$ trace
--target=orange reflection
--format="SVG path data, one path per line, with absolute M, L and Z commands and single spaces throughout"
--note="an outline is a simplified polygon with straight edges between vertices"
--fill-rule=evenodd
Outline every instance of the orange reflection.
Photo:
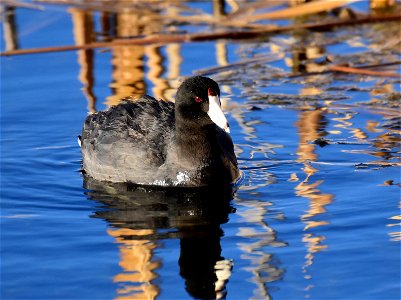
M 379 122 L 371 121 L 367 121 L 366 126 L 366 130 L 370 132 L 381 132 L 384 130 L 377 128 L 379 124 Z
M 181 48 L 181 44 L 170 44 L 166 46 L 166 52 L 168 60 L 168 64 L 167 77 L 169 81 L 169 87 L 164 91 L 165 99 L 171 101 L 174 99 L 176 90 L 181 83 L 178 79 L 180 76 L 180 71 L 181 73 L 180 67 L 183 59 L 180 53 Z
M 353 125 L 353 123 L 348 121 L 349 119 L 350 121 L 353 117 L 353 114 L 351 113 L 345 113 L 344 116 L 340 116 L 335 118 L 332 118 L 333 121 L 337 121 L 338 123 L 333 126 L 339 128 L 347 129 Z
M 112 94 L 105 99 L 108 106 L 116 105 L 124 98 L 131 96 L 136 99 L 148 92 L 145 78 L 149 79 L 153 86 L 151 93 L 156 99 L 173 100 L 175 89 L 179 84 L 177 79 L 180 75 L 180 66 L 182 59 L 180 52 L 181 45 L 171 44 L 166 47 L 168 66 L 168 80 L 163 78 L 165 71 L 164 63 L 165 59 L 161 53 L 161 48 L 157 46 L 123 46 L 111 48 L 112 56 L 111 60 L 112 68 L 112 81 L 110 85 Z M 100 24 L 102 37 L 106 40 L 150 34 L 162 30 L 162 23 L 148 20 L 157 20 L 157 18 L 149 18 L 154 14 L 149 11 L 145 14 L 139 12 L 130 12 L 107 13 L 101 13 Z M 93 92 L 94 80 L 94 50 L 82 50 L 77 52 L 80 68 L 79 78 L 83 86 L 83 91 L 88 103 L 88 110 L 94 113 L 96 98 Z M 74 26 L 74 36 L 76 44 L 86 44 L 95 41 L 94 23 L 92 14 L 86 10 L 70 9 Z M 169 15 L 174 14 L 174 8 L 169 8 Z M 144 73 L 147 68 L 149 73 Z
M 359 128 L 355 128 L 351 130 L 352 133 L 355 138 L 363 140 L 367 139 L 367 137 L 368 137 L 366 133 L 362 131 L 363 130 Z
M 96 100 L 95 96 L 93 92 L 94 80 L 94 54 L 93 50 L 89 49 L 90 50 L 83 50 L 77 51 L 78 57 L 78 61 L 80 68 L 79 76 L 78 77 L 83 86 L 82 90 L 84 95 L 87 100 L 88 104 L 88 111 L 91 113 L 95 112 L 96 110 L 95 106 Z M 70 8 L 69 11 L 72 17 L 74 35 L 75 43 L 79 45 L 87 44 L 93 41 L 94 37 L 94 26 L 92 18 L 92 13 L 84 10 L 74 8 Z
M 370 3 L 370 8 L 374 11 L 382 11 L 382 10 L 386 11 L 395 6 L 396 2 L 395 0 L 371 0 Z
M 110 86 L 112 90 L 112 95 L 107 98 L 108 107 L 119 103 L 121 99 L 130 96 L 137 98 L 146 93 L 146 84 L 144 78 L 144 61 L 145 49 L 141 46 L 122 46 L 112 48 L 112 64 L 113 68 L 112 75 L 112 82 Z M 138 36 L 144 33 L 142 16 L 138 13 L 132 12 L 118 12 L 114 19 L 115 32 L 116 36 L 120 38 Z
M 153 97 L 157 99 L 166 99 L 164 92 L 169 89 L 169 85 L 166 79 L 162 78 L 164 71 L 163 62 L 163 58 L 160 52 L 160 47 L 154 46 L 146 46 L 146 52 L 148 59 L 149 73 L 148 71 L 147 77 L 154 85 L 152 92 Z
M 401 200 L 398 205 L 398 210 L 399 214 L 390 217 L 387 219 L 391 220 L 391 223 L 387 224 L 387 227 L 392 228 L 398 228 L 398 231 L 396 230 L 388 233 L 389 237 L 390 237 L 390 241 L 401 242 L 401 230 L 400 232 L 401 224 L 401 211 L 400 213 L 401 205 Z M 397 186 L 400 187 L 401 187 L 401 183 L 398 183 Z M 392 185 L 392 181 L 391 184 L 389 185 Z
M 314 254 L 323 250 L 327 249 L 327 245 L 322 245 L 322 243 L 325 239 L 325 237 L 323 236 L 314 236 L 311 234 L 305 234 L 302 240 L 307 245 L 308 251 L 308 252 L 305 257 L 306 261 L 303 268 L 304 272 L 307 273 L 307 268 L 312 265 L 315 257 Z M 309 275 L 305 275 L 306 278 L 311 278 L 311 276 Z
M 370 154 L 384 159 L 387 160 L 394 158 L 394 155 L 389 152 L 393 149 L 398 149 L 401 142 L 401 138 L 399 134 L 398 135 L 396 130 L 392 132 L 397 133 L 393 135 L 388 133 L 393 131 L 391 130 L 388 132 L 386 132 L 382 134 L 375 138 L 373 145 L 377 150 L 370 152 Z M 399 159 L 396 160 L 399 162 Z
M 316 87 L 305 87 L 300 90 L 300 95 L 306 96 L 310 96 L 322 94 L 323 92 L 322 90 Z
M 152 234 L 155 230 L 146 229 L 140 230 L 125 228 L 121 228 L 119 229 L 108 229 L 107 232 L 110 236 L 114 237 L 119 246 L 120 256 L 120 260 L 119 264 L 122 269 L 122 272 L 113 277 L 113 282 L 120 284 L 120 288 L 117 289 L 117 295 L 116 299 L 120 300 L 125 299 L 155 299 L 159 293 L 159 288 L 151 282 L 158 276 L 154 271 L 160 267 L 160 263 L 152 261 L 153 251 L 157 246 L 154 241 L 143 239 L 134 239 L 140 237 Z
M 302 215 L 302 220 L 306 223 L 305 230 L 311 228 L 321 226 L 329 223 L 325 221 L 313 221 L 309 219 L 315 216 L 326 212 L 326 206 L 332 202 L 334 196 L 331 194 L 322 194 L 318 188 L 324 181 L 320 180 L 312 183 L 309 182 L 311 177 L 315 174 L 318 170 L 314 168 L 308 163 L 305 162 L 302 170 L 306 173 L 306 178 L 295 187 L 296 195 L 310 199 L 310 205 L 309 209 L 306 214 Z
M 392 84 L 386 84 L 381 82 L 380 84 L 376 84 L 376 85 L 370 92 L 371 95 L 374 96 L 382 94 L 389 94 L 395 91 Z
M 354 127 L 354 123 L 352 121 L 356 113 L 347 112 L 340 116 L 331 119 L 338 123 L 333 125 L 335 127 L 344 129 L 351 133 L 353 137 L 361 142 L 368 144 L 368 143 L 372 146 L 367 149 L 356 151 L 348 151 L 348 153 L 365 153 L 382 159 L 382 160 L 366 162 L 368 164 L 381 166 L 392 165 L 399 165 L 398 159 L 394 154 L 394 149 L 398 149 L 401 141 L 400 134 L 400 130 L 390 128 L 386 130 L 380 128 L 381 124 L 379 122 L 370 120 L 366 121 L 364 128 L 358 128 Z M 395 119 L 398 115 L 400 113 L 390 109 L 379 108 L 375 113 L 383 116 L 384 120 L 389 119 Z M 369 140 L 369 136 L 368 133 L 379 133 L 381 132 L 385 132 L 375 137 L 373 140 Z
M 312 228 L 317 228 L 329 224 L 329 222 L 324 220 L 314 220 L 313 218 L 326 212 L 326 206 L 332 202 L 334 197 L 332 194 L 323 193 L 319 190 L 319 186 L 325 181 L 319 180 L 312 183 L 312 178 L 319 171 L 308 162 L 317 160 L 317 155 L 315 152 L 316 144 L 311 143 L 324 135 L 323 129 L 325 125 L 324 118 L 324 110 L 320 108 L 312 111 L 305 111 L 301 112 L 297 123 L 300 140 L 297 152 L 298 157 L 298 161 L 303 162 L 304 167 L 302 169 L 306 176 L 304 180 L 299 183 L 295 188 L 296 195 L 307 198 L 310 202 L 308 211 L 300 218 L 305 224 L 304 231 L 308 231 Z M 315 253 L 319 252 L 327 248 L 323 243 L 325 236 L 320 236 L 310 233 L 305 233 L 302 240 L 305 244 L 307 248 L 306 260 L 303 267 L 304 279 L 311 279 L 312 277 L 308 272 L 308 268 L 312 265 L 315 257 Z M 292 174 L 290 180 L 295 181 L 299 180 L 297 174 Z M 305 290 L 310 290 L 314 286 L 308 285 Z
M 324 63 L 317 63 L 313 60 L 323 56 L 326 51 L 324 47 L 310 45 L 306 47 L 301 47 L 293 50 L 290 57 L 285 58 L 285 62 L 287 66 L 291 67 L 293 72 L 296 73 L 307 71 L 308 72 L 320 72 L 325 70 Z M 305 77 L 306 82 L 314 79 L 306 78 Z
M 305 111 L 300 114 L 299 120 L 296 124 L 298 127 L 298 131 L 300 138 L 300 140 L 297 152 L 298 157 L 298 161 L 305 161 L 309 160 L 311 161 L 315 161 L 317 157 L 314 152 L 316 144 L 311 143 L 315 140 L 324 135 L 321 130 L 323 119 L 324 121 L 323 109 L 318 109 L 311 111 Z

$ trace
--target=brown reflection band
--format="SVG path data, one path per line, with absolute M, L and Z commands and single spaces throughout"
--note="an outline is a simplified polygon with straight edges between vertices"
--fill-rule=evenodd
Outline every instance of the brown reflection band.
M 312 24 L 297 24 L 288 26 L 272 27 L 263 27 L 262 24 L 260 28 L 243 31 L 229 31 L 209 33 L 179 34 L 158 34 L 128 39 L 117 39 L 110 42 L 97 42 L 81 45 L 75 45 L 48 47 L 43 48 L 21 49 L 1 52 L 0 56 L 4 56 L 41 53 L 64 51 L 82 50 L 100 48 L 106 48 L 129 45 L 139 45 L 162 44 L 175 43 L 196 42 L 223 39 L 229 39 L 233 40 L 255 38 L 260 37 L 268 33 L 276 33 L 301 29 L 309 29 L 322 30 L 331 28 L 337 26 L 345 26 L 366 23 L 371 23 L 387 21 L 396 21 L 401 20 L 401 15 L 397 14 L 386 14 L 378 16 L 369 16 L 351 20 Z

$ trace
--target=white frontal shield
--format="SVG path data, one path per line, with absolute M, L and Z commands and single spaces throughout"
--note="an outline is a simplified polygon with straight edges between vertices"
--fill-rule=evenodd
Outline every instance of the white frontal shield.
M 228 133 L 230 132 L 228 122 L 221 108 L 221 106 L 219 98 L 216 94 L 216 96 L 208 95 L 209 101 L 209 109 L 207 113 L 212 121 L 221 128 Z

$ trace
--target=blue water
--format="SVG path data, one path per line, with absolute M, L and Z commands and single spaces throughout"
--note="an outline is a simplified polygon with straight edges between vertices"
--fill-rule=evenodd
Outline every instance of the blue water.
M 400 206 L 399 129 L 385 127 L 397 114 L 398 108 L 369 103 L 374 98 L 383 99 L 387 93 L 375 95 L 362 90 L 343 90 L 334 93 L 323 88 L 338 86 L 354 86 L 374 90 L 386 83 L 395 92 L 399 92 L 399 83 L 375 78 L 362 82 L 354 77 L 339 75 L 323 87 L 322 99 L 293 99 L 303 87 L 315 86 L 316 81 L 301 82 L 262 78 L 266 71 L 263 66 L 248 66 L 237 73 L 212 74 L 221 86 L 238 158 L 244 177 L 237 191 L 231 196 L 230 191 L 201 191 L 197 192 L 130 190 L 85 180 L 81 173 L 81 155 L 76 140 L 88 111 L 88 104 L 83 92 L 84 83 L 77 78 L 81 68 L 75 51 L 8 57 L 1 57 L 1 299 L 167 299 L 220 298 L 236 299 L 400 299 Z M 21 44 L 25 47 L 43 46 L 53 39 L 55 45 L 73 43 L 70 17 L 62 10 L 40 26 L 32 26 L 53 13 L 22 10 L 17 13 Z M 200 69 L 217 65 L 215 42 L 185 44 L 181 46 L 179 76 L 187 76 Z M 110 85 L 113 80 L 112 52 L 95 50 L 94 66 L 96 109 L 107 109 L 106 99 L 115 93 Z M 159 47 L 161 72 L 152 77 L 155 66 L 149 65 L 151 47 L 145 48 L 143 75 L 147 93 L 153 94 L 160 86 L 160 80 L 168 86 L 164 91 L 166 98 L 176 85 L 176 78 L 170 75 L 168 46 Z M 229 63 L 243 58 L 243 48 L 255 46 L 247 43 L 227 43 L 226 48 Z M 274 104 L 267 94 L 288 95 Z M 322 147 L 312 142 L 320 137 L 327 140 L 329 145 Z M 345 95 L 345 100 L 329 101 L 328 96 Z M 274 67 L 289 70 L 282 58 Z

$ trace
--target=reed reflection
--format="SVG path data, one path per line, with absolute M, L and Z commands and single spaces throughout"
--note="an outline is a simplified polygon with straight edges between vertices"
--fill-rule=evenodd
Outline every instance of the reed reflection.
M 78 62 L 80 69 L 78 78 L 82 84 L 82 90 L 88 104 L 87 108 L 90 113 L 96 112 L 95 103 L 96 105 L 96 98 L 93 91 L 94 85 L 94 52 L 91 48 L 87 50 L 81 50 L 77 51 L 78 58 Z M 71 8 L 69 12 L 72 18 L 74 38 L 76 45 L 85 45 L 95 40 L 94 31 L 94 25 L 92 17 L 92 13 L 81 9 Z
M 150 91 L 157 99 L 173 100 L 174 90 L 180 84 L 177 80 L 180 74 L 180 66 L 182 59 L 180 52 L 181 45 L 169 43 L 166 47 L 166 57 L 164 57 L 161 50 L 164 47 L 154 46 L 137 46 L 125 45 L 111 48 L 111 60 L 112 70 L 110 86 L 112 94 L 106 98 L 106 104 L 110 106 L 118 104 L 122 99 L 130 96 L 134 100 Z M 69 9 L 71 15 L 74 29 L 73 33 L 76 45 L 88 44 L 99 39 L 110 41 L 114 39 L 130 38 L 137 36 L 149 35 L 160 31 L 165 27 L 162 23 L 157 21 L 157 13 L 150 9 L 132 11 L 132 10 L 117 12 L 102 12 L 99 18 L 95 18 L 92 12 L 82 9 L 73 8 Z M 96 109 L 96 97 L 94 93 L 95 75 L 94 66 L 95 52 L 91 50 L 77 50 L 80 69 L 78 78 L 82 84 L 83 93 L 88 103 L 88 112 L 93 113 Z M 179 13 L 176 7 L 166 8 L 170 16 Z M 153 90 L 149 91 L 148 80 L 152 85 Z M 100 33 L 94 30 L 100 26 Z M 167 73 L 167 79 L 163 78 Z M 167 64 L 168 70 L 164 69 Z
M 325 116 L 325 109 L 321 108 L 315 108 L 317 109 L 301 111 L 297 122 L 298 132 L 300 138 L 299 145 L 297 152 L 299 162 L 303 163 L 304 166 L 302 170 L 305 174 L 305 178 L 295 187 L 295 192 L 297 196 L 306 198 L 310 201 L 308 210 L 305 214 L 301 216 L 301 220 L 305 223 L 305 233 L 302 240 L 305 244 L 307 248 L 306 260 L 303 267 L 304 279 L 310 279 L 312 278 L 307 269 L 312 265 L 315 258 L 315 254 L 327 248 L 323 243 L 325 236 L 316 234 L 308 231 L 328 224 L 327 220 L 316 220 L 316 217 L 326 212 L 326 206 L 332 202 L 334 197 L 332 194 L 324 193 L 320 191 L 319 186 L 325 181 L 321 180 L 312 182 L 313 176 L 319 171 L 310 164 L 311 161 L 317 161 L 318 158 L 315 152 L 316 144 L 311 143 L 325 135 L 325 129 L 327 122 Z M 307 286 L 305 290 L 309 290 L 312 286 Z M 295 174 L 292 178 L 298 178 Z
M 146 93 L 146 87 L 144 71 L 144 65 L 145 47 L 139 46 L 124 46 L 112 48 L 112 57 L 111 61 L 112 65 L 112 81 L 110 85 L 113 94 L 107 98 L 107 105 L 111 106 L 119 103 L 120 99 L 130 96 L 138 97 Z M 119 12 L 115 14 L 111 20 L 112 27 L 114 27 L 115 37 L 109 37 L 112 38 L 124 38 L 138 36 L 150 31 L 144 24 L 143 19 L 144 15 L 139 12 L 127 11 L 129 12 Z
M 369 145 L 365 149 L 357 150 L 343 150 L 344 152 L 358 154 L 369 154 L 379 159 L 377 160 L 365 162 L 371 165 L 378 166 L 391 166 L 389 165 L 399 166 L 399 144 L 401 141 L 399 126 L 399 121 L 398 112 L 394 112 L 393 110 L 385 111 L 378 111 L 378 113 L 383 115 L 383 119 L 382 123 L 376 121 L 368 120 L 367 119 L 365 127 L 358 127 L 355 124 L 361 123 L 356 119 L 358 113 L 349 111 L 343 112 L 339 111 L 331 111 L 337 115 L 333 119 L 334 127 L 340 129 L 340 133 L 344 131 L 349 132 L 356 141 L 357 143 Z M 372 140 L 371 134 L 377 134 Z
M 120 255 L 120 260 L 119 264 L 123 271 L 113 277 L 113 282 L 118 284 L 119 287 L 116 291 L 116 299 L 155 299 L 159 293 L 158 287 L 153 284 L 153 280 L 157 278 L 156 270 L 160 267 L 160 262 L 153 259 L 154 250 L 158 245 L 153 241 L 145 238 L 146 236 L 152 234 L 153 230 L 142 229 L 118 228 L 119 229 L 112 228 L 106 231 L 110 236 L 114 237 L 119 249 Z M 139 239 L 143 236 L 143 240 Z
M 390 241 L 397 242 L 401 242 L 401 231 L 400 233 L 399 228 L 401 225 L 401 200 L 398 204 L 398 214 L 390 217 L 388 219 L 390 220 L 388 224 L 386 226 L 394 230 L 390 232 L 388 232 L 388 233 L 390 240 Z M 401 183 L 398 183 L 398 186 L 401 187 Z M 392 228 L 396 228 L 395 230 Z
M 232 264 L 221 255 L 220 239 L 223 234 L 220 225 L 228 221 L 228 215 L 233 212 L 230 202 L 234 192 L 231 188 L 197 189 L 163 189 L 152 190 L 141 187 L 122 184 L 107 185 L 89 178 L 84 178 L 84 186 L 90 199 L 102 203 L 103 207 L 93 213 L 92 217 L 99 218 L 106 220 L 110 227 L 106 232 L 114 238 L 119 247 L 121 272 L 115 275 L 113 280 L 118 286 L 116 291 L 117 299 L 154 299 L 160 294 L 160 289 L 155 280 L 158 276 L 158 271 L 162 266 L 162 261 L 155 259 L 154 253 L 163 239 L 176 238 L 180 239 L 180 253 L 178 261 L 181 276 L 185 282 L 186 290 L 192 298 L 217 299 L 224 298 L 226 294 L 226 284 L 230 276 Z
M 241 252 L 241 259 L 246 260 L 246 270 L 250 275 L 250 279 L 255 285 L 252 299 L 271 299 L 269 283 L 280 280 L 284 274 L 284 269 L 280 267 L 277 259 L 270 251 L 266 250 L 272 247 L 285 247 L 287 244 L 278 240 L 276 231 L 270 226 L 266 220 L 269 213 L 269 207 L 273 204 L 265 200 L 260 200 L 259 193 L 259 189 L 267 186 L 275 181 L 274 175 L 269 170 L 269 165 L 266 161 L 269 154 L 274 153 L 274 149 L 283 145 L 274 145 L 261 140 L 261 136 L 257 133 L 256 126 L 264 126 L 264 121 L 248 115 L 252 110 L 229 101 L 223 101 L 222 106 L 231 113 L 232 118 L 235 119 L 242 132 L 242 139 L 247 143 L 241 144 L 237 143 L 235 146 L 239 160 L 247 160 L 243 163 L 242 171 L 246 173 L 241 184 L 240 190 L 242 193 L 241 200 L 236 199 L 236 203 L 241 207 L 241 211 L 237 214 L 243 219 L 236 235 L 241 238 L 242 242 L 238 242 L 236 245 Z M 216 60 L 219 66 L 224 66 L 228 65 L 227 45 L 224 42 L 216 43 Z M 232 94 L 231 85 L 223 85 L 222 90 L 229 94 Z M 247 87 L 243 85 L 243 93 L 246 94 Z

